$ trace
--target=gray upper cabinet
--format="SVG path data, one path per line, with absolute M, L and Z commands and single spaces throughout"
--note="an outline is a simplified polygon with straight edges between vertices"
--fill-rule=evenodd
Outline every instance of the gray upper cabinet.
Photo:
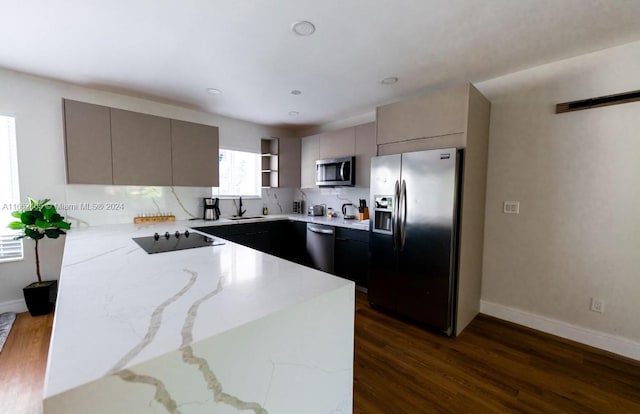
M 356 166 L 355 187 L 369 187 L 370 183 L 370 172 L 371 158 L 377 156 L 376 136 L 375 138 L 376 129 L 375 122 L 359 125 L 355 127 L 355 148 Z
M 110 117 L 110 109 L 107 107 L 64 99 L 64 107 L 65 139 L 67 182 L 71 184 L 100 184 L 109 185 L 113 183 L 112 170 Z
M 219 185 L 218 157 L 219 133 L 218 127 L 199 124 L 64 99 L 64 112 L 67 183 L 74 184 L 185 186 L 211 187 Z
M 311 188 L 315 187 L 315 163 L 319 158 L 319 142 L 320 134 L 301 138 L 301 170 L 300 174 L 301 180 L 301 188 Z
M 172 186 L 171 125 L 170 119 L 156 116 L 111 108 L 111 125 L 113 172 L 113 185 L 143 185 Z
M 171 148 L 172 182 L 174 186 L 186 186 L 217 187 L 219 183 L 219 164 L 218 160 L 219 138 L 219 132 L 217 127 L 176 120 L 171 120 Z
M 279 138 L 279 187 L 284 188 L 297 188 L 301 187 L 301 140 L 297 138 Z
M 375 122 L 374 122 L 302 138 L 301 143 L 301 188 L 308 188 L 315 187 L 315 160 L 356 156 L 356 166 L 355 187 L 368 187 L 370 179 L 369 173 L 371 158 L 377 154 Z
M 353 156 L 355 152 L 355 128 L 351 127 L 322 134 L 319 139 L 319 159 L 325 159 L 338 158 L 342 157 Z
M 468 84 L 438 91 L 425 95 L 399 102 L 378 107 L 376 115 L 377 127 L 377 144 L 380 145 L 424 138 L 441 136 L 465 132 L 467 121 L 467 110 Z

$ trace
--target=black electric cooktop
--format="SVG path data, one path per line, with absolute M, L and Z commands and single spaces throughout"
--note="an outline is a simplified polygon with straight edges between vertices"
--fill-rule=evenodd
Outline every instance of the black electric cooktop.
M 156 233 L 152 236 L 133 238 L 133 240 L 149 254 L 161 253 L 180 250 L 203 247 L 210 246 L 223 245 L 224 242 L 199 234 L 186 231 L 182 233 L 177 232 L 161 234 Z

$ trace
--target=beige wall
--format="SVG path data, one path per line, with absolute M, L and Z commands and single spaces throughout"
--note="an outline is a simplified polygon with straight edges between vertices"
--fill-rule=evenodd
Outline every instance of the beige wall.
M 640 167 L 640 102 L 556 115 L 554 111 L 557 103 L 640 89 L 640 41 L 631 44 L 542 66 L 477 84 L 478 88 L 492 103 L 487 195 L 482 299 L 486 301 L 636 342 L 640 341 Z M 520 200 L 520 215 L 502 214 L 503 200 Z M 605 300 L 605 312 L 601 314 L 589 311 L 591 296 Z
M 140 212 L 171 211 L 180 219 L 188 219 L 178 206 L 169 187 L 152 187 L 140 188 L 121 186 L 66 185 L 63 128 L 62 97 L 66 98 L 194 122 L 220 126 L 220 146 L 258 151 L 260 137 L 272 135 L 283 136 L 291 132 L 166 104 L 124 95 L 95 90 L 0 69 L 0 114 L 15 116 L 20 187 L 22 201 L 28 196 L 36 198 L 51 198 L 53 202 L 60 203 L 117 201 L 126 203 L 126 212 L 96 213 L 81 218 L 94 224 L 131 222 L 133 216 Z M 0 264 L 0 314 L 7 307 L 6 303 L 22 300 L 22 288 L 35 280 L 33 242 L 25 239 L 25 260 Z M 48 240 L 40 245 L 43 278 L 48 279 L 58 279 L 65 240 Z M 190 210 L 197 214 L 200 197 L 211 196 L 211 188 L 182 188 L 175 189 Z M 153 197 L 141 197 L 137 193 L 152 193 Z M 256 213 L 263 203 L 256 201 Z M 82 224 L 72 220 L 73 226 Z

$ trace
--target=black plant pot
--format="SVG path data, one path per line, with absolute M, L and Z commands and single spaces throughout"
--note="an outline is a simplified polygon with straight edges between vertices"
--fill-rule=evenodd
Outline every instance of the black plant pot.
M 44 315 L 50 313 L 54 307 L 57 295 L 57 281 L 45 281 L 41 283 L 34 282 L 23 289 L 24 298 L 28 309 L 31 315 L 34 316 Z

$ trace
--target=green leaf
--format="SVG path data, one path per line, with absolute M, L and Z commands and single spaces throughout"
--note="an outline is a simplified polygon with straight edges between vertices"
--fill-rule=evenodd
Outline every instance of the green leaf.
M 52 223 L 49 223 L 48 221 L 37 219 L 35 223 L 35 226 L 41 229 L 45 229 L 53 227 Z
M 12 217 L 20 219 L 23 212 L 20 210 L 16 211 L 14 211 L 11 213 Z
M 61 229 L 64 229 L 69 230 L 71 227 L 71 223 L 66 222 L 62 221 L 58 221 L 60 222 L 51 223 L 51 225 Z
M 58 238 L 60 234 L 58 229 L 46 229 L 45 231 L 45 235 L 50 238 L 54 239 Z
M 42 207 L 42 212 L 44 216 L 47 221 L 52 221 L 51 218 L 54 214 L 58 214 L 57 213 L 55 206 L 51 205 L 46 205 Z
M 64 217 L 57 213 L 56 213 L 52 215 L 51 216 L 48 220 L 53 223 L 54 222 L 58 222 L 63 221 Z
M 30 229 L 31 228 L 26 228 L 25 230 L 25 234 L 26 236 L 35 240 L 38 240 L 43 238 L 44 237 L 44 233 L 41 233 L 36 230 Z
M 22 213 L 21 218 L 22 223 L 26 225 L 33 225 L 36 221 L 37 220 L 36 213 L 35 211 L 30 210 Z
M 25 226 L 22 222 L 18 221 L 13 221 L 15 222 L 10 222 L 7 227 L 14 230 L 21 230 L 25 228 Z

